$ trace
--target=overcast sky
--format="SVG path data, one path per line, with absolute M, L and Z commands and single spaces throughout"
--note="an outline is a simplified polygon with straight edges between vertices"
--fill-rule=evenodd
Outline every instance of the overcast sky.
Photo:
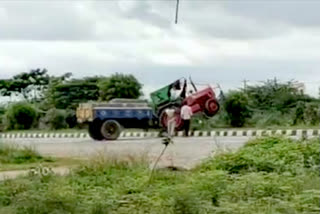
M 77 77 L 95 75 L 107 75 L 117 72 L 132 73 L 144 84 L 146 93 L 178 78 L 191 75 L 196 83 L 219 83 L 225 89 L 241 87 L 244 79 L 250 80 L 249 84 L 276 77 L 283 81 L 294 79 L 306 82 L 307 92 L 316 96 L 320 82 L 320 0 L 254 0 L 249 1 L 241 0 L 234 1 L 214 0 L 180 0 L 179 23 L 174 25 L 175 8 L 176 0 L 108 0 L 102 1 L 22 0 L 0 1 L 0 79 L 35 68 L 47 68 L 52 75 L 56 75 L 71 72 Z

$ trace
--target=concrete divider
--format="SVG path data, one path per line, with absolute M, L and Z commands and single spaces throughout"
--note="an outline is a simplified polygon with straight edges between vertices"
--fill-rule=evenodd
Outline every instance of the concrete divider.
M 203 131 L 198 130 L 190 132 L 190 136 L 199 137 L 212 137 L 216 136 L 221 137 L 236 137 L 245 136 L 252 137 L 281 135 L 288 136 L 296 136 L 300 137 L 307 136 L 305 137 L 316 136 L 320 136 L 320 129 L 303 129 L 293 130 L 290 129 L 286 130 L 225 130 Z M 42 133 L 0 133 L 0 138 L 5 138 L 3 139 L 10 138 L 88 138 L 90 137 L 88 133 L 46 133 L 40 132 Z M 159 136 L 159 132 L 146 132 L 143 131 L 139 132 L 122 132 L 120 137 L 124 138 L 129 137 L 141 137 L 139 138 L 148 137 L 155 137 Z M 177 133 L 178 138 L 179 137 L 183 136 L 183 132 L 181 131 Z

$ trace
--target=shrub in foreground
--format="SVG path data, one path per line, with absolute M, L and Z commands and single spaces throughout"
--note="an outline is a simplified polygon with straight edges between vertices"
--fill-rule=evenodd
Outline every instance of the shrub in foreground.
M 299 173 L 298 170 L 302 168 L 309 168 L 312 166 L 319 166 L 320 162 L 319 149 L 319 139 L 298 142 L 291 139 L 279 137 L 268 137 L 251 140 L 245 146 L 238 151 L 234 153 L 225 154 L 218 157 L 210 162 L 208 162 L 206 166 L 212 169 L 217 169 L 224 170 L 230 173 L 266 172 L 275 172 L 279 173 L 284 172 Z

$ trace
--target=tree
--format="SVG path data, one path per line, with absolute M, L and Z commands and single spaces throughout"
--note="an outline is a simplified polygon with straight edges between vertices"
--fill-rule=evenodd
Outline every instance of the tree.
M 238 92 L 234 91 L 228 94 L 224 102 L 224 107 L 227 113 L 229 119 L 232 126 L 239 127 L 243 126 L 246 120 L 250 115 L 250 112 L 248 108 L 248 99 L 246 95 L 242 92 Z
M 138 80 L 132 75 L 128 75 L 116 73 L 117 74 L 112 75 L 111 77 L 105 78 L 99 81 L 99 88 L 100 100 L 108 101 L 114 98 L 131 98 L 135 99 L 139 98 L 142 94 L 141 90 L 142 88 L 142 84 L 138 82 Z
M 98 82 L 101 77 L 89 77 L 81 79 L 62 80 L 58 80 L 51 83 L 49 88 L 47 92 L 47 101 L 48 103 L 47 108 L 68 109 L 76 109 L 79 103 L 86 102 L 91 100 L 95 101 L 99 99 L 99 93 Z
M 44 92 L 48 87 L 50 79 L 50 77 L 47 72 L 49 72 L 45 69 L 35 69 L 28 72 L 21 73 L 19 74 L 14 76 L 12 79 L 0 80 L 0 94 L 3 96 L 13 96 L 11 95 L 19 96 L 23 97 L 25 100 L 30 101 L 38 101 L 42 99 L 44 94 Z
M 290 81 L 285 83 L 280 83 L 275 80 L 269 80 L 265 82 L 261 85 L 252 86 L 248 86 L 247 90 L 244 92 L 247 94 L 249 101 L 249 105 L 251 109 L 264 110 L 280 111 L 282 113 L 286 113 L 292 108 L 300 101 L 311 101 L 311 98 L 306 95 L 302 94 L 295 85 L 295 82 Z

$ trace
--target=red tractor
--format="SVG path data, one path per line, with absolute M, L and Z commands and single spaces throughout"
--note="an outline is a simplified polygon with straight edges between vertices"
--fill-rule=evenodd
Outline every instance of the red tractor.
M 182 105 L 187 105 L 191 107 L 192 109 L 193 114 L 195 114 L 199 112 L 203 112 L 207 117 L 212 117 L 218 112 L 219 108 L 219 104 L 216 98 L 216 96 L 212 88 L 208 87 L 191 95 L 187 97 L 183 100 Z
M 187 82 L 185 78 L 178 80 L 171 84 L 156 91 L 151 93 L 151 97 L 153 104 L 154 111 L 157 116 L 159 120 L 160 125 L 165 128 L 167 127 L 167 116 L 164 110 L 167 108 L 176 108 L 176 128 L 179 132 L 183 127 L 183 122 L 180 116 L 180 110 L 183 105 L 187 105 L 191 107 L 194 114 L 198 113 L 202 113 L 208 117 L 213 117 L 219 110 L 219 104 L 213 89 L 209 86 L 206 88 L 198 91 L 190 78 L 190 82 L 195 92 L 187 96 L 186 97 L 187 86 Z M 182 89 L 180 95 L 180 96 L 172 99 L 171 96 L 172 90 L 179 90 Z M 181 83 L 183 85 L 181 88 Z

